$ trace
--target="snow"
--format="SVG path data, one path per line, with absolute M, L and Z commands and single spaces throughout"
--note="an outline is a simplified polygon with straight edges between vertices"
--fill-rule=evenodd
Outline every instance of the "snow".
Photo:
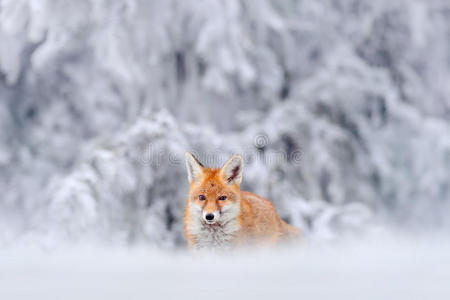
M 449 299 L 450 289 L 448 284 L 450 256 L 450 240 L 401 238 L 397 236 L 327 245 L 304 245 L 291 248 L 274 250 L 253 250 L 221 256 L 208 253 L 189 254 L 182 252 L 164 252 L 146 247 L 122 248 L 87 247 L 64 249 L 57 251 L 2 249 L 0 257 L 0 282 L 0 298 L 15 300 L 34 298 L 48 300 L 57 299 L 153 299 L 157 298 L 172 299 L 272 299 L 276 298 L 291 299 L 346 299 L 350 298 L 367 299 Z
M 450 2 L 446 0 L 349 0 L 283 1 L 83 0 L 0 0 L 0 299 L 243 299 L 450 299 L 450 238 Z M 301 230 L 301 244 L 279 249 L 243 249 L 236 253 L 187 253 L 183 233 L 183 213 L 188 186 L 183 154 L 191 151 L 204 165 L 218 167 L 238 152 L 244 159 L 242 188 L 272 200 L 281 217 Z
M 182 215 L 187 189 L 187 178 L 183 160 L 185 151 L 194 152 L 206 165 L 221 166 L 232 154 L 241 153 L 246 160 L 242 187 L 272 200 L 281 216 L 301 229 L 304 236 L 311 240 L 338 240 L 346 236 L 364 236 L 378 230 L 448 231 L 450 227 L 450 131 L 449 4 L 447 0 L 373 1 L 226 1 L 212 0 L 197 2 L 124 0 L 106 1 L 0 0 L 0 208 L 0 245 L 13 245 L 22 240 L 49 246 L 94 242 L 116 245 L 146 244 L 165 249 L 183 247 Z

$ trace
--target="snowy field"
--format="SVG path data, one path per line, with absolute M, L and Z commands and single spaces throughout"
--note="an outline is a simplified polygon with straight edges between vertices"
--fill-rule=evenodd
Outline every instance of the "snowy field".
M 450 299 L 450 239 L 389 239 L 342 243 L 338 245 L 301 245 L 292 248 L 269 251 L 254 250 L 232 255 L 190 254 L 183 252 L 174 253 L 142 248 L 126 248 L 117 249 L 95 248 L 62 249 L 49 251 L 17 250 L 2 250 L 0 257 L 0 299 L 14 300 L 19 299 L 67 300 L 74 299 L 273 299 L 420 299 Z

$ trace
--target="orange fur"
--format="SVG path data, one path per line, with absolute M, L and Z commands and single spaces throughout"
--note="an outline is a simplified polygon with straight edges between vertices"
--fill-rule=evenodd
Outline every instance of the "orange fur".
M 185 210 L 185 237 L 189 248 L 199 248 L 203 243 L 207 248 L 210 244 L 225 245 L 229 247 L 259 243 L 275 244 L 281 241 L 296 238 L 299 234 L 298 229 L 286 223 L 281 219 L 270 201 L 252 193 L 240 190 L 239 182 L 234 182 L 230 184 L 223 170 L 226 166 L 221 169 L 205 168 L 199 163 L 200 167 L 196 179 L 191 182 Z M 203 214 L 217 212 L 219 218 L 224 219 L 221 223 L 210 225 L 206 224 L 204 219 L 200 220 L 200 209 Z M 199 200 L 199 195 L 205 196 L 204 200 Z M 226 196 L 226 200 L 218 200 L 222 196 Z M 231 172 L 238 170 L 235 166 Z

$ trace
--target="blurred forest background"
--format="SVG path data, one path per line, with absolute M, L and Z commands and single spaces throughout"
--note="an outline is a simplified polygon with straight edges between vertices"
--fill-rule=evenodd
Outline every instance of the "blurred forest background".
M 219 166 L 233 153 L 242 153 L 246 161 L 243 187 L 272 200 L 283 218 L 301 229 L 307 239 L 332 239 L 345 235 L 363 235 L 387 229 L 421 232 L 450 231 L 450 2 L 446 0 L 400 0 L 230 1 L 62 0 L 0 0 L 0 245 L 22 242 L 52 245 L 67 242 L 129 244 L 143 243 L 169 249 L 183 245 L 182 217 L 187 185 L 183 152 L 192 151 L 207 165 Z

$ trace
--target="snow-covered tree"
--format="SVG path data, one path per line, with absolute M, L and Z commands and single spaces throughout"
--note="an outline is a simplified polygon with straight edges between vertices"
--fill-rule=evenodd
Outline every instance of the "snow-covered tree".
M 119 243 L 144 242 L 167 247 L 182 244 L 182 216 L 187 184 L 183 160 L 184 151 L 194 151 L 209 164 L 221 165 L 230 153 L 241 152 L 246 159 L 243 187 L 272 199 L 283 217 L 301 228 L 306 236 L 328 238 L 347 232 L 364 232 L 376 224 L 449 228 L 450 196 L 450 41 L 449 1 L 444 0 L 375 1 L 363 0 L 278 1 L 86 0 L 0 0 L 0 228 L 0 242 L 9 243 L 20 237 L 110 241 Z

